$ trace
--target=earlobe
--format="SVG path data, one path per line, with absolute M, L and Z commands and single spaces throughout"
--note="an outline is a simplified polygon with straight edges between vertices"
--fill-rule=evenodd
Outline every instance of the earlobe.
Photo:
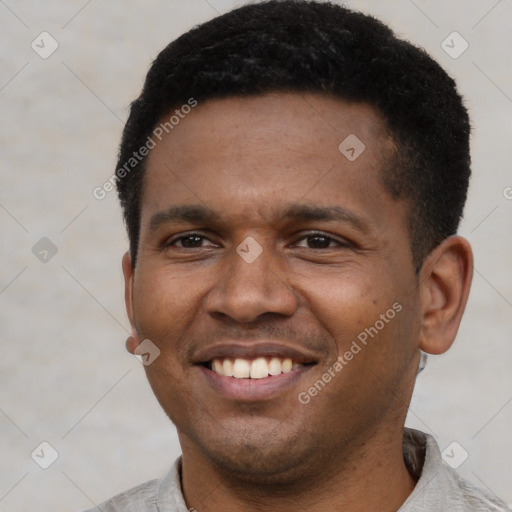
M 419 348 L 429 354 L 440 354 L 446 352 L 452 344 L 456 336 L 467 301 L 471 284 L 473 269 L 473 258 L 471 248 L 467 240 L 459 236 L 454 236 L 445 240 L 428 255 L 423 264 L 420 273 L 421 327 Z
M 139 344 L 137 337 L 132 334 L 133 335 L 128 336 L 125 343 L 126 350 L 131 354 L 135 354 L 135 350 Z
M 122 267 L 125 284 L 125 304 L 127 313 L 131 327 L 131 334 L 126 341 L 126 347 L 127 351 L 133 354 L 134 349 L 138 346 L 137 332 L 135 327 L 133 303 L 133 283 L 134 273 L 129 252 L 127 252 L 123 255 L 122 262 Z

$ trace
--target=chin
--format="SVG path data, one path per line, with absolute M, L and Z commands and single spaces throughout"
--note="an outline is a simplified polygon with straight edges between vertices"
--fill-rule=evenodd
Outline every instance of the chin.
M 194 443 L 201 451 L 204 457 L 221 472 L 240 482 L 246 482 L 269 485 L 277 484 L 281 485 L 301 478 L 303 472 L 302 468 L 311 468 L 315 455 L 319 455 L 318 439 L 303 432 L 283 432 L 284 425 L 272 421 L 264 423 L 259 429 L 255 426 L 240 428 L 235 432 L 235 427 L 226 428 L 223 436 L 221 433 L 222 427 L 218 427 L 213 435 L 206 441 L 202 435 L 200 439 L 195 436 Z

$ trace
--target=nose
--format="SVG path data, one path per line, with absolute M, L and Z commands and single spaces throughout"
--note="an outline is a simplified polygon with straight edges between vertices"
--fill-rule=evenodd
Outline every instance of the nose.
M 244 259 L 235 250 L 227 257 L 221 278 L 217 282 L 207 295 L 205 305 L 208 312 L 213 315 L 225 315 L 238 322 L 245 323 L 255 322 L 261 315 L 271 313 L 284 316 L 292 316 L 298 306 L 298 300 L 290 285 L 285 282 L 284 270 L 280 269 L 276 259 L 277 257 L 270 248 L 266 248 L 254 261 Z

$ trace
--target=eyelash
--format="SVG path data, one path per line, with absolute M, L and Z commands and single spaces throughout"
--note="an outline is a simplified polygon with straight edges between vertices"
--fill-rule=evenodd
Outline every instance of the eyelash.
M 330 242 L 334 242 L 338 244 L 342 248 L 348 248 L 352 246 L 348 241 L 343 242 L 325 234 L 321 232 L 310 232 L 297 239 L 300 241 L 310 238 L 316 238 L 316 237 L 325 239 Z M 198 237 L 203 239 L 210 240 L 204 234 L 195 232 L 191 232 L 165 242 L 164 243 L 164 247 L 166 248 L 175 246 L 175 243 L 188 238 L 193 237 Z M 200 249 L 203 247 L 195 247 L 191 248 L 183 247 L 179 247 L 185 249 Z M 316 249 L 317 250 L 328 249 L 332 249 L 332 247 L 326 247 L 328 248 Z

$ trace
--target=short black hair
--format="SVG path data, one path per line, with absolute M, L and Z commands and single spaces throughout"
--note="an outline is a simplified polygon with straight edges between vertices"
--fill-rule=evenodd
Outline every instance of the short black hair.
M 198 102 L 226 97 L 260 95 L 270 92 L 302 92 L 326 94 L 348 101 L 369 104 L 380 113 L 394 142 L 394 154 L 383 173 L 383 182 L 393 198 L 406 200 L 409 206 L 409 231 L 414 265 L 419 269 L 426 255 L 444 239 L 456 233 L 463 212 L 470 175 L 469 135 L 470 125 L 468 114 L 454 81 L 424 50 L 396 37 L 391 29 L 375 18 L 330 2 L 303 0 L 270 0 L 243 6 L 195 27 L 172 42 L 157 56 L 148 73 L 141 94 L 131 105 L 130 113 L 123 132 L 116 169 L 117 187 L 130 242 L 130 253 L 135 267 L 139 237 L 145 158 L 132 161 L 134 168 L 127 169 L 126 163 L 146 142 L 159 122 L 175 108 L 189 103 L 191 98 Z

